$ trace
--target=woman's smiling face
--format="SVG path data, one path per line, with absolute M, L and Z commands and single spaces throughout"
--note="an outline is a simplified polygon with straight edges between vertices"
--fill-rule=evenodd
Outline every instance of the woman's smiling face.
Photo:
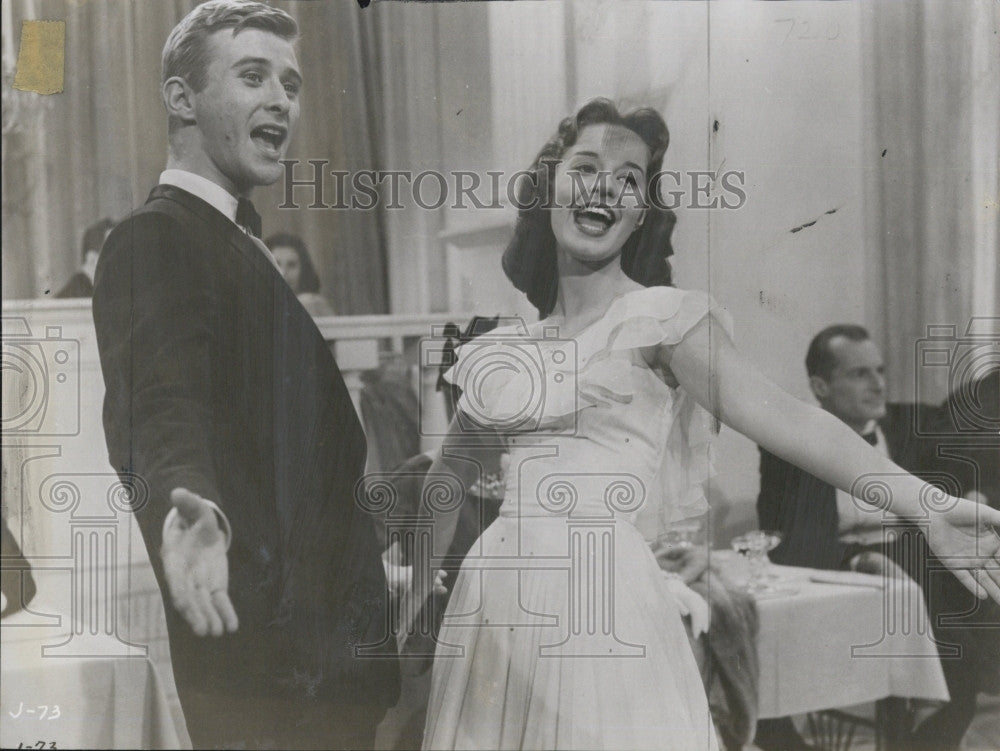
M 651 156 L 650 150 L 638 134 L 620 125 L 594 124 L 582 128 L 575 143 L 567 149 L 555 171 L 553 207 L 550 211 L 551 226 L 559 249 L 580 262 L 599 265 L 618 255 L 627 239 L 642 222 L 647 181 L 646 170 Z

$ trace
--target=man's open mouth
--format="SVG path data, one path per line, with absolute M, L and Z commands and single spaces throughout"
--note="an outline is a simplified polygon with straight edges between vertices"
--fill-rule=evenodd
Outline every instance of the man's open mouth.
M 591 236 L 602 236 L 608 232 L 617 220 L 616 215 L 608 208 L 597 206 L 590 206 L 578 209 L 573 212 L 575 224 L 584 233 Z
M 254 128 L 251 132 L 251 139 L 260 146 L 278 153 L 287 137 L 287 129 L 281 126 L 271 125 L 264 125 Z

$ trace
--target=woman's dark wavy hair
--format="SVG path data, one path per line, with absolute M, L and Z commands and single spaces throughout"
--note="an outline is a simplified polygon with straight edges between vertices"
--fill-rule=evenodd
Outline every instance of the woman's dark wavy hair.
M 562 120 L 555 136 L 544 145 L 517 188 L 519 212 L 514 234 L 503 255 L 502 264 L 505 273 L 517 289 L 524 292 L 543 318 L 551 313 L 556 301 L 557 285 L 556 241 L 551 226 L 548 208 L 553 202 L 553 187 L 549 183 L 553 163 L 560 160 L 568 148 L 574 145 L 582 129 L 588 125 L 603 124 L 621 126 L 637 134 L 650 149 L 651 155 L 647 168 L 647 201 L 656 174 L 661 170 L 663 158 L 669 143 L 669 131 L 661 115 L 653 109 L 644 108 L 622 114 L 611 100 L 599 98 L 586 103 L 575 115 Z M 671 210 L 649 204 L 643 224 L 626 241 L 621 254 L 621 268 L 633 280 L 645 286 L 671 286 L 671 270 L 667 257 L 673 254 L 670 238 L 677 217 Z
M 303 240 L 297 235 L 285 232 L 281 232 L 268 237 L 264 244 L 271 250 L 277 247 L 289 247 L 296 251 L 300 265 L 299 289 L 295 290 L 296 294 L 307 293 L 320 293 L 320 281 L 305 244 Z

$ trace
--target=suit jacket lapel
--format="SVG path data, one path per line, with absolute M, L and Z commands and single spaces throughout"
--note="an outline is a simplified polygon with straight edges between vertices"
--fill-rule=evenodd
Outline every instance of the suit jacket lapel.
M 307 311 L 302 307 L 295 294 L 285 283 L 277 269 L 263 254 L 252 238 L 233 222 L 208 203 L 183 189 L 170 185 L 158 185 L 152 190 L 148 200 L 165 199 L 175 202 L 204 222 L 210 231 L 218 235 L 220 243 L 239 254 L 274 285 L 277 294 L 281 295 L 284 309 L 290 314 L 302 319 L 302 325 L 311 329 L 315 346 L 322 352 L 320 356 L 326 367 L 331 368 L 344 398 L 344 403 L 354 414 L 354 407 L 339 369 L 326 342 Z M 281 326 L 298 325 L 300 321 L 289 321 L 281 317 L 275 320 Z
M 158 185 L 151 192 L 148 200 L 165 199 L 176 202 L 203 221 L 211 231 L 219 236 L 220 243 L 224 243 L 242 256 L 258 270 L 270 276 L 278 274 L 277 269 L 264 255 L 252 238 L 245 233 L 242 229 L 212 206 L 200 198 L 180 188 L 170 185 Z

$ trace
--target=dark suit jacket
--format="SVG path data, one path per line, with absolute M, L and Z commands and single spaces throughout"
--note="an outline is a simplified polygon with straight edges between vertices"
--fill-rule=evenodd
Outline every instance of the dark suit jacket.
M 195 637 L 166 600 L 175 674 L 181 694 L 195 687 L 254 698 L 284 695 L 366 706 L 371 713 L 395 702 L 398 676 L 395 659 L 356 659 L 354 646 L 382 640 L 385 627 L 386 586 L 372 519 L 356 506 L 353 492 L 365 464 L 366 441 L 343 379 L 317 327 L 274 267 L 248 236 L 210 205 L 177 187 L 157 186 L 146 203 L 112 231 L 99 258 L 93 307 L 105 384 L 104 423 L 110 461 L 117 471 L 135 473 L 148 487 L 148 498 L 135 511 L 162 589 L 161 536 L 171 489 L 184 486 L 217 503 L 230 521 L 234 537 L 229 551 L 230 593 L 241 622 L 237 633 L 217 639 Z M 249 704 L 247 718 L 258 711 L 259 704 Z
M 768 557 L 777 564 L 829 569 L 840 568 L 847 547 L 838 538 L 838 517 L 834 487 L 760 448 L 760 470 L 761 486 L 757 504 L 759 528 L 779 530 L 782 534 L 782 541 Z M 886 416 L 878 423 L 886 439 L 889 457 L 907 471 L 920 475 L 928 466 L 926 461 L 928 446 L 911 430 L 913 406 L 905 404 L 888 404 Z

